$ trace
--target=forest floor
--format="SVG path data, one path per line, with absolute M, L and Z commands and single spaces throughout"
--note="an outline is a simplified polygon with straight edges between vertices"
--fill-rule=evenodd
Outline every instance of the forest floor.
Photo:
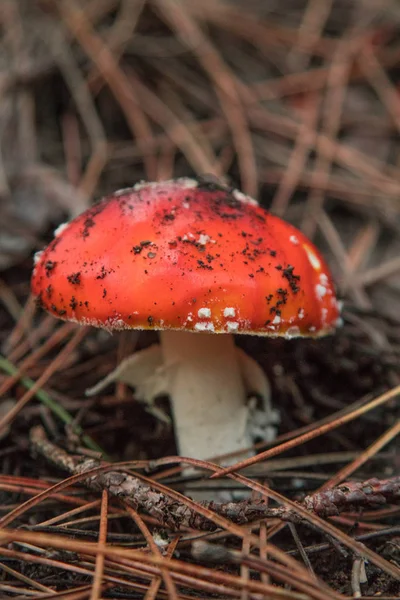
M 306 599 L 375 598 L 393 600 L 400 598 L 400 407 L 400 7 L 397 1 L 243 0 L 2 0 L 0 16 L 0 598 L 73 600 L 178 598 Z M 267 209 L 302 229 L 317 245 L 329 263 L 343 303 L 343 326 L 332 336 L 317 340 L 286 340 L 239 336 L 237 343 L 263 367 L 271 382 L 273 403 L 281 415 L 275 442 L 257 444 L 257 462 L 223 477 L 209 479 L 218 466 L 206 463 L 189 477 L 175 448 L 173 425 L 149 412 L 123 383 L 111 386 L 92 399 L 84 393 L 129 354 L 154 342 L 157 334 L 108 333 L 61 322 L 39 310 L 29 292 L 34 254 L 52 239 L 54 227 L 80 213 L 103 195 L 143 180 L 158 180 L 206 173 L 223 178 L 261 202 Z M 236 506 L 188 501 L 192 485 L 207 491 L 211 501 L 223 486 L 236 494 Z M 168 398 L 159 398 L 158 407 L 169 413 Z M 237 492 L 249 488 L 245 501 Z

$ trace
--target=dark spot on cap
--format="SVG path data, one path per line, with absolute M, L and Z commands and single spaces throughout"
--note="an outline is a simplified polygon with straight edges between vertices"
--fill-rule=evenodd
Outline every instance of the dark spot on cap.
M 92 216 L 88 216 L 84 221 L 83 225 L 84 225 L 82 232 L 82 237 L 85 238 L 89 236 L 90 234 L 90 229 L 95 226 L 95 222 Z
M 69 275 L 67 276 L 67 280 L 73 285 L 79 285 L 81 282 L 80 276 L 81 274 L 80 272 L 76 272 Z
M 54 261 L 48 260 L 47 262 L 46 260 L 45 267 L 46 275 L 49 276 L 56 266 L 57 263 Z
M 167 213 L 163 215 L 162 220 L 164 223 L 174 221 L 176 217 L 174 213 Z
M 202 260 L 198 260 L 197 262 L 199 266 L 198 268 L 206 269 L 209 270 L 213 270 L 213 267 L 211 265 L 207 264 L 203 261 Z
M 300 281 L 300 276 L 293 274 L 294 268 L 292 265 L 288 265 L 282 272 L 282 277 L 286 278 L 293 293 L 296 294 L 299 290 L 300 292 L 300 288 L 298 285 L 299 279 Z
M 282 305 L 286 304 L 287 300 L 288 291 L 287 290 L 282 288 L 278 288 L 276 292 L 280 297 L 280 298 L 277 303 L 277 305 L 284 304 Z
M 100 273 L 96 278 L 101 280 L 105 278 L 107 276 L 107 272 L 104 266 L 104 264 L 101 268 L 101 272 Z

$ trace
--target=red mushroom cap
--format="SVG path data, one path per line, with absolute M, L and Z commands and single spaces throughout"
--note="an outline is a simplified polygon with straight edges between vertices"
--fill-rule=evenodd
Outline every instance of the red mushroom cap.
M 116 192 L 57 230 L 53 241 L 37 258 L 32 280 L 32 289 L 43 308 L 63 319 L 110 329 L 175 329 L 223 333 L 236 333 L 291 337 L 324 335 L 332 331 L 338 323 L 339 310 L 329 269 L 318 251 L 308 239 L 291 225 L 268 213 L 253 199 L 216 182 L 184 178 L 160 183 L 144 183 Z

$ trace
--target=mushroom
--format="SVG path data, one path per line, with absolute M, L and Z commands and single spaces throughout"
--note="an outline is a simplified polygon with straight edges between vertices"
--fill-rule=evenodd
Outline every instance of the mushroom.
M 57 230 L 54 239 L 45 250 L 37 255 L 32 280 L 32 290 L 42 307 L 58 318 L 109 330 L 142 329 L 159 331 L 160 343 L 126 358 L 92 393 L 118 379 L 135 387 L 137 397 L 151 402 L 158 394 L 167 392 L 170 396 L 178 450 L 181 455 L 203 459 L 242 450 L 252 444 L 247 395 L 252 390 L 263 397 L 266 426 L 272 421 L 268 381 L 259 365 L 234 345 L 234 333 L 272 337 L 317 337 L 332 333 L 339 321 L 339 310 L 329 269 L 314 245 L 293 226 L 270 214 L 250 197 L 215 180 L 181 178 L 173 181 L 140 184 L 116 192 Z

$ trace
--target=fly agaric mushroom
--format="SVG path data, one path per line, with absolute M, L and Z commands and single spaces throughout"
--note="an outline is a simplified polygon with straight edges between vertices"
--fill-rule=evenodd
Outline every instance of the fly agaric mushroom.
M 247 334 L 271 337 L 318 337 L 331 333 L 338 323 L 339 311 L 331 276 L 324 260 L 309 240 L 291 225 L 268 213 L 253 199 L 216 181 L 183 178 L 159 183 L 141 183 L 114 193 L 55 232 L 55 239 L 37 256 L 32 281 L 32 289 L 42 307 L 59 318 L 113 330 L 136 329 L 159 330 L 161 342 L 126 359 L 94 391 L 117 379 L 136 387 L 136 397 L 150 401 L 159 394 L 167 391 L 171 400 L 178 449 L 181 455 L 203 459 L 240 450 L 251 445 L 246 394 L 250 389 L 263 396 L 267 416 L 271 414 L 268 383 L 260 366 L 234 346 L 233 334 Z

